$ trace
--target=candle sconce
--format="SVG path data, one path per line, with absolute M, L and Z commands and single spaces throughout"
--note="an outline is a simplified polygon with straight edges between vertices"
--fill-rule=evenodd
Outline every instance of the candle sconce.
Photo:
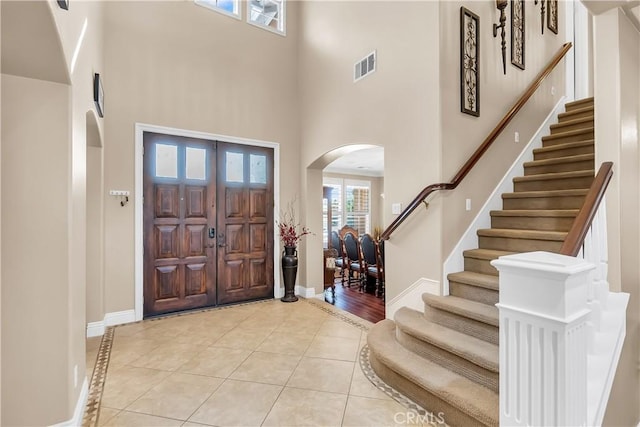
M 500 10 L 499 24 L 493 24 L 493 36 L 497 38 L 497 32 L 499 27 L 501 30 L 501 47 L 502 55 L 503 71 L 506 76 L 506 35 L 505 31 L 506 23 L 506 17 L 505 10 L 507 6 L 508 0 L 496 0 L 496 6 L 498 10 Z
M 534 4 L 537 5 L 539 2 L 541 5 L 541 33 L 544 34 L 545 8 L 545 0 L 534 0 Z

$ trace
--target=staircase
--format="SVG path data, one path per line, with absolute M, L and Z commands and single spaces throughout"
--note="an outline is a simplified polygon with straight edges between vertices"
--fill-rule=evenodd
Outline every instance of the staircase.
M 375 324 L 368 336 L 371 366 L 380 378 L 434 414 L 442 412 L 448 425 L 499 425 L 498 309 L 494 306 L 499 300 L 498 272 L 489 262 L 503 255 L 522 252 L 539 251 L 558 252 L 583 202 L 594 177 L 594 100 L 590 98 L 565 104 L 566 112 L 558 115 L 558 123 L 551 126 L 551 134 L 542 138 L 543 147 L 534 150 L 534 160 L 524 164 L 524 176 L 513 178 L 514 192 L 503 194 L 503 210 L 491 212 L 491 228 L 477 231 L 479 248 L 464 252 L 464 271 L 448 274 L 450 296 L 423 295 L 424 313 L 405 307 L 397 311 L 393 320 L 387 319 Z

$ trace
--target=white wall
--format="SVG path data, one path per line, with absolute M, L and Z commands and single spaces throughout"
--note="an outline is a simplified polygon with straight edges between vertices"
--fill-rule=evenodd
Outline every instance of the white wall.
M 606 161 L 614 161 L 614 175 L 606 193 L 609 249 L 609 281 L 612 291 L 628 292 L 630 297 L 627 313 L 627 329 L 626 338 L 604 421 L 604 425 L 637 425 L 640 415 L 638 403 L 640 399 L 640 284 L 637 280 L 640 276 L 640 220 L 638 213 L 640 206 L 640 150 L 638 141 L 640 117 L 640 35 L 620 9 L 612 9 L 594 18 L 594 35 L 596 154 L 596 164 Z

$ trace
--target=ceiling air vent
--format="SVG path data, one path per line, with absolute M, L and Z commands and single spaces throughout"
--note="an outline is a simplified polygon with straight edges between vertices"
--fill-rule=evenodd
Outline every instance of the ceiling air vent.
M 354 64 L 354 82 L 358 81 L 367 75 L 373 73 L 376 69 L 376 51 L 374 51 L 368 55 Z

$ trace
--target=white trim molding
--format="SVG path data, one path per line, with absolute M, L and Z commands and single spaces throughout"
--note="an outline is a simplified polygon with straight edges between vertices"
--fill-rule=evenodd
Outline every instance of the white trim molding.
M 106 327 L 130 323 L 137 321 L 135 310 L 130 309 L 116 312 L 107 313 L 102 321 L 91 322 L 87 324 L 86 334 L 87 338 L 104 335 Z
M 105 330 L 104 320 L 100 321 L 92 322 L 87 323 L 86 333 L 86 337 L 88 338 L 105 335 L 104 334 Z
M 303 287 L 299 285 L 297 285 L 296 284 L 294 293 L 305 298 L 312 298 L 316 297 L 316 295 L 315 288 L 311 287 L 312 288 Z
M 280 210 L 280 147 L 279 143 L 203 132 L 141 123 L 135 123 L 135 146 L 134 150 L 135 174 L 134 202 L 135 214 L 134 236 L 135 240 L 135 251 L 134 255 L 135 269 L 134 281 L 135 297 L 135 321 L 143 319 L 143 267 L 144 263 L 143 250 L 143 195 L 143 132 L 149 132 L 227 142 L 238 144 L 272 148 L 274 152 L 274 218 L 278 218 Z M 284 295 L 283 290 L 278 285 L 280 281 L 280 269 L 274 267 L 274 298 L 279 298 Z M 280 254 L 274 250 L 274 266 L 278 266 L 280 262 Z M 274 233 L 273 247 L 276 248 L 280 246 L 278 234 Z
M 52 425 L 52 427 L 74 427 L 81 426 L 88 397 L 89 388 L 88 385 L 88 380 L 85 376 L 80 392 L 74 411 L 72 418 L 63 422 Z
M 420 278 L 397 296 L 386 302 L 385 307 L 386 318 L 393 319 L 396 311 L 403 307 L 407 307 L 419 311 L 424 311 L 424 304 L 421 295 L 425 293 L 435 295 L 441 295 L 440 282 L 425 278 Z

